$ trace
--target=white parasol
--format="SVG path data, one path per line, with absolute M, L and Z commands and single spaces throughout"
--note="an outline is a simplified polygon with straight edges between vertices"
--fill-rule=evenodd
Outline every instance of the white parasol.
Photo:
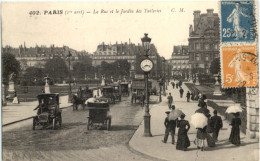
M 233 113 L 242 112 L 242 108 L 241 108 L 240 104 L 234 104 L 236 105 L 229 106 L 226 111 L 226 113 Z
M 183 114 L 184 114 L 181 110 L 177 109 L 172 111 L 171 111 L 169 115 L 169 120 L 175 120 Z
M 191 118 L 191 124 L 196 128 L 205 128 L 203 127 L 207 126 L 208 119 L 204 114 L 200 113 L 196 113 L 192 115 Z

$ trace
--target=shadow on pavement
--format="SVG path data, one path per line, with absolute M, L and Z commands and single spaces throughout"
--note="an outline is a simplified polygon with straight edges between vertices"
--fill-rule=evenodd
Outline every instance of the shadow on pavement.
M 110 131 L 114 131 L 129 130 L 135 130 L 140 126 L 128 125 L 112 125 Z

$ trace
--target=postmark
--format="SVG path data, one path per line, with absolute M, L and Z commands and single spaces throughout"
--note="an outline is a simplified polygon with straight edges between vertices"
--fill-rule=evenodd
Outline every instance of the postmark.
M 221 1 L 221 39 L 223 43 L 228 42 L 254 42 L 256 38 L 256 20 L 255 15 L 254 2 L 253 0 L 245 1 L 239 0 L 241 1 Z
M 240 87 L 253 87 L 257 86 L 258 82 L 258 71 L 257 64 L 258 66 L 258 61 L 256 53 L 256 46 L 252 45 L 253 46 L 222 46 L 221 49 L 221 54 L 222 76 L 222 84 L 223 88 Z

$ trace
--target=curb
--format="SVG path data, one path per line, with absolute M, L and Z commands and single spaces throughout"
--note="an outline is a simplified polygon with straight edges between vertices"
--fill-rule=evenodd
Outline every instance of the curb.
M 146 159 L 152 160 L 155 161 L 166 161 L 166 160 L 152 156 L 147 154 L 135 149 L 134 147 L 130 145 L 130 142 L 135 134 L 136 134 L 137 130 L 141 127 L 139 126 L 142 126 L 144 121 L 143 119 L 139 124 L 137 129 L 136 129 L 134 133 L 129 140 L 126 146 L 127 146 L 128 149 L 132 152 L 142 156 Z M 160 101 L 158 100 L 155 101 L 159 101 L 155 104 L 160 104 L 164 101 L 160 102 L 158 102 Z M 149 106 L 150 110 L 156 107 L 150 107 Z
M 18 120 L 8 123 L 2 125 L 2 127 L 3 127 L 14 124 L 20 122 L 31 119 L 36 116 L 32 116 L 22 119 Z M 61 109 L 69 108 L 71 106 L 68 106 L 64 107 L 59 108 Z

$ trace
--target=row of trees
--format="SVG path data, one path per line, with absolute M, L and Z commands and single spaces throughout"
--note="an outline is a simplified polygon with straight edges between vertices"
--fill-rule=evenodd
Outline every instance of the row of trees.
M 28 67 L 25 71 L 21 71 L 21 66 L 19 62 L 15 58 L 15 56 L 9 53 L 3 53 L 2 58 L 3 79 L 3 83 L 8 84 L 10 74 L 14 72 L 14 81 L 19 84 L 24 85 L 44 85 L 44 77 L 48 76 L 51 80 L 50 83 L 61 83 L 64 81 L 69 82 L 69 69 L 66 61 L 69 61 L 58 57 L 53 58 L 46 62 L 44 68 L 34 67 Z M 92 66 L 91 58 L 85 57 L 76 62 L 72 63 L 71 68 L 71 76 L 73 81 L 74 79 L 78 80 L 82 80 L 86 78 L 86 77 L 90 79 L 94 79 L 95 73 L 99 79 L 102 74 L 104 74 L 108 77 L 112 76 L 116 79 L 118 79 L 120 75 L 123 76 L 130 76 L 130 63 L 127 62 L 127 60 L 118 60 L 113 63 L 102 62 L 101 65 L 95 67 Z

